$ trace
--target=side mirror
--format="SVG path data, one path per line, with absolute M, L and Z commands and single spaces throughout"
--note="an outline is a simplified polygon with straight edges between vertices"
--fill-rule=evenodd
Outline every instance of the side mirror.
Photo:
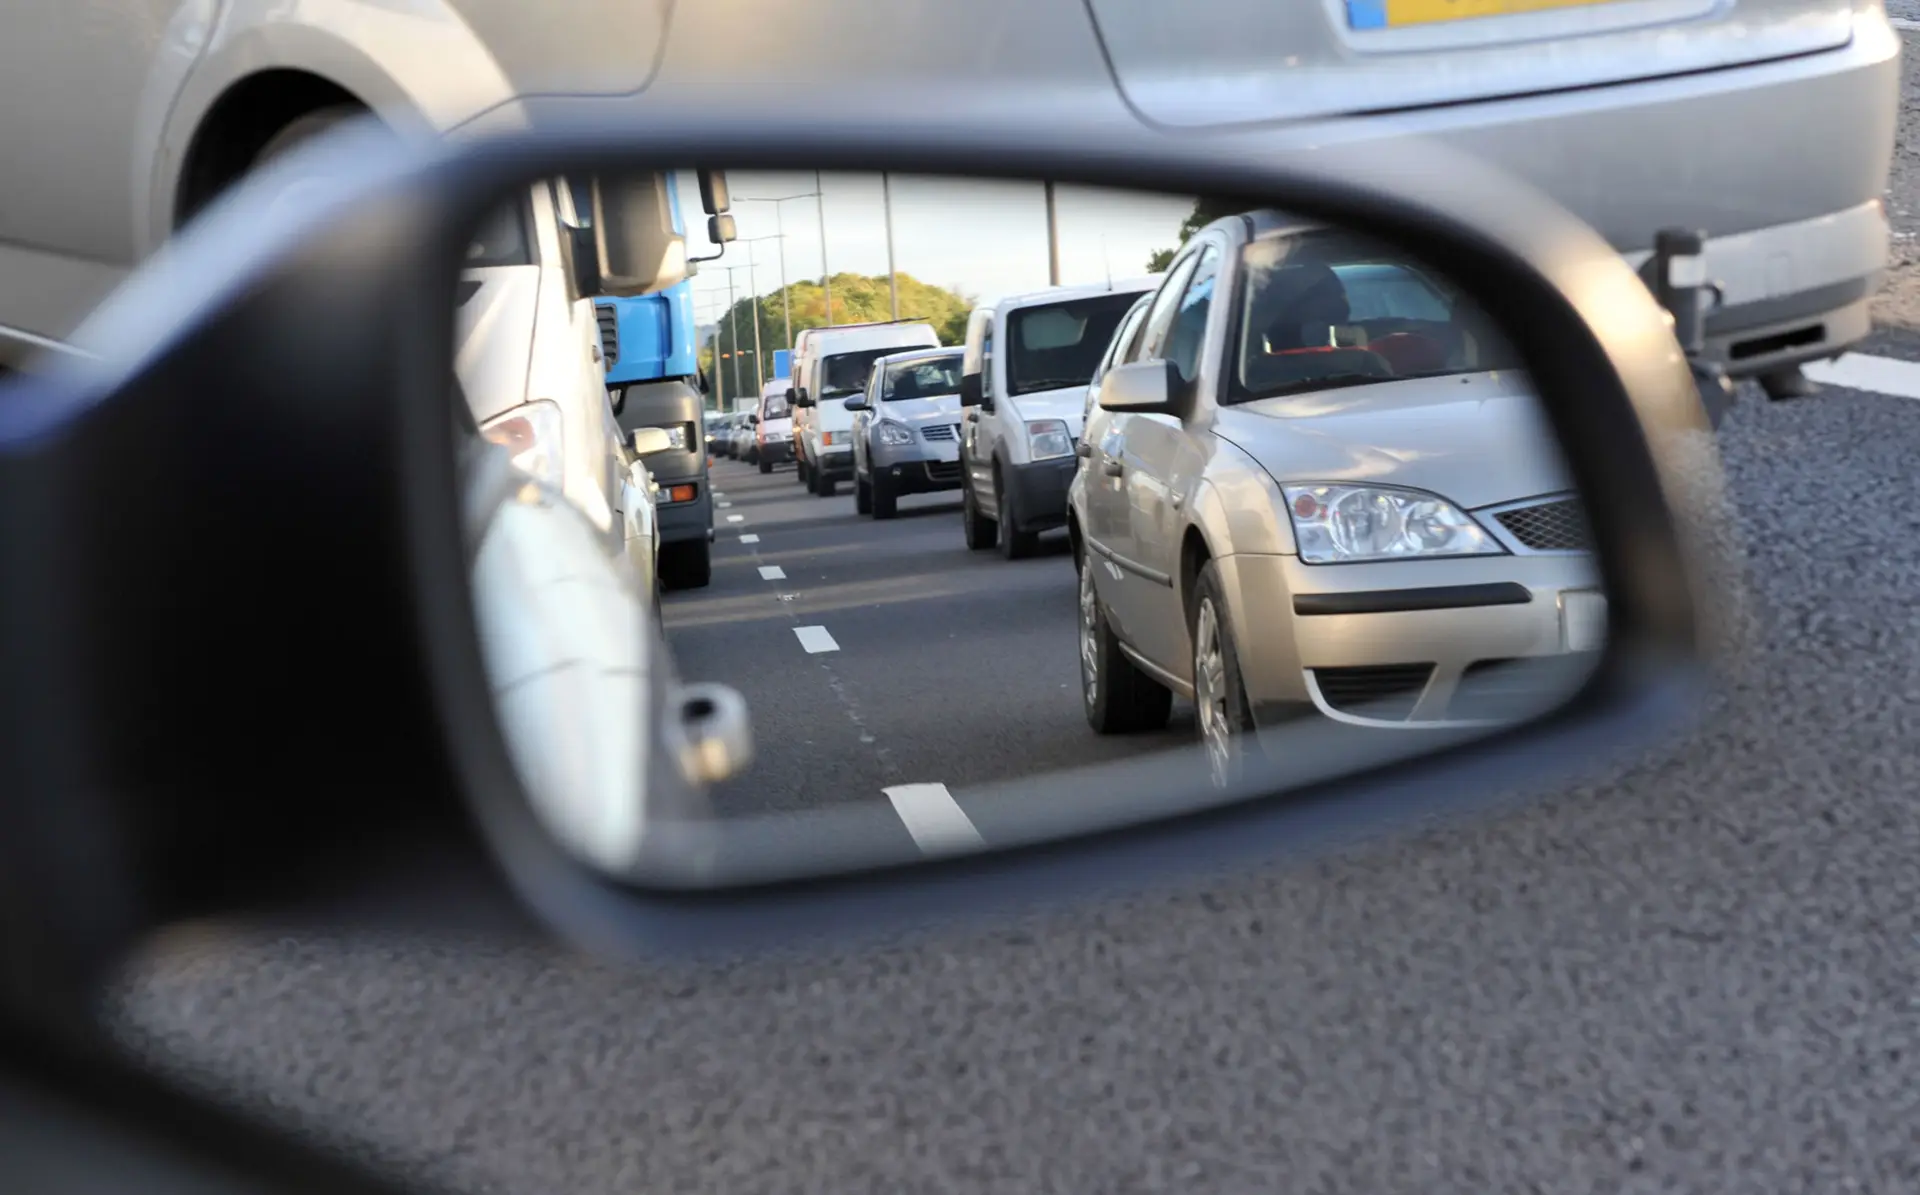
M 725 244 L 737 240 L 737 227 L 735 219 L 731 214 L 724 213 L 708 217 L 708 237 L 714 244 Z
M 592 187 L 593 205 L 591 236 L 597 248 L 593 258 L 599 276 L 597 292 L 623 298 L 651 293 L 676 285 L 687 276 L 689 267 L 684 237 L 676 232 L 666 174 L 655 172 L 613 178 L 595 177 Z
M 962 407 L 971 407 L 980 406 L 982 402 L 982 375 L 978 373 L 962 374 L 960 382 L 959 394 Z
M 758 426 L 760 420 L 757 414 L 748 414 L 746 421 L 749 426 Z
M 784 396 L 789 404 L 796 402 L 796 388 L 789 386 L 784 392 Z
M 725 171 L 700 171 L 698 177 L 698 182 L 703 211 L 710 215 L 716 215 L 728 212 L 730 208 L 730 195 Z
M 603 287 L 597 238 L 592 228 L 570 227 L 568 231 L 571 241 L 571 257 L 575 288 L 581 296 L 590 298 L 602 295 Z
M 1110 411 L 1143 414 L 1182 414 L 1178 398 L 1180 389 L 1173 364 L 1165 361 L 1146 361 L 1117 366 L 1108 372 L 1102 382 L 1098 403 L 1101 408 Z
M 872 409 L 863 396 L 855 396 L 844 401 L 843 406 L 849 411 L 864 411 Z
M 672 441 L 666 429 L 648 426 L 632 429 L 629 435 L 629 446 L 636 456 L 645 457 L 665 451 L 672 447 Z

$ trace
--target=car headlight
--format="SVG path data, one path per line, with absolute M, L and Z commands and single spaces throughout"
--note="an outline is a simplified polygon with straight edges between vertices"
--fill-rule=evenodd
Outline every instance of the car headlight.
M 668 434 L 671 450 L 683 452 L 689 451 L 691 440 L 690 425 L 682 424 L 663 428 Z
M 488 421 L 480 430 L 487 440 L 506 449 L 514 466 L 556 491 L 564 490 L 563 417 L 559 405 L 547 400 L 535 400 Z
M 1336 484 L 1283 486 L 1301 560 L 1311 564 L 1341 563 L 1429 557 L 1448 557 L 1507 554 L 1505 549 L 1477 523 L 1448 500 L 1424 491 L 1378 486 Z
M 1060 420 L 1040 420 L 1027 422 L 1030 460 L 1041 460 L 1073 455 L 1074 447 L 1066 423 Z
M 875 433 L 881 444 L 892 446 L 905 446 L 913 443 L 913 434 L 903 425 L 889 420 L 879 422 L 874 425 Z

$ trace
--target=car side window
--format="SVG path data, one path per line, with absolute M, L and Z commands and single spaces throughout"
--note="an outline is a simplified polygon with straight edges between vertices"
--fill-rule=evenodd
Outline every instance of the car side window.
M 1197 264 L 1184 291 L 1167 336 L 1164 356 L 1179 372 L 1183 381 L 1190 384 L 1197 379 L 1200 356 L 1221 259 L 1219 247 L 1210 243 L 1200 253 Z
M 1126 359 L 1129 363 L 1157 358 L 1179 301 L 1198 260 L 1198 253 L 1192 253 L 1176 265 L 1153 300 L 1147 312 L 1142 336 Z
M 1083 422 L 1092 416 L 1095 389 L 1114 365 L 1126 359 L 1143 323 L 1147 306 L 1137 302 L 1116 330 L 1113 341 L 1093 375 L 1084 401 Z

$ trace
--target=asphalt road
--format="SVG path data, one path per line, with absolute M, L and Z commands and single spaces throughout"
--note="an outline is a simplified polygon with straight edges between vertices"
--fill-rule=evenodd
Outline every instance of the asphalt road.
M 1920 1181 L 1920 640 L 1913 611 L 1920 588 L 1920 403 L 1831 388 L 1816 401 L 1742 404 L 1724 431 L 1724 453 L 1751 590 L 1745 645 L 1703 725 L 1510 814 L 1303 867 L 967 932 L 942 932 L 863 952 L 621 972 L 565 955 L 386 940 L 228 941 L 157 955 L 131 976 L 117 1010 L 131 1042 L 238 1099 L 265 1105 L 322 1138 L 472 1191 L 562 1195 L 590 1192 L 1208 1191 L 1415 1192 L 1913 1192 Z M 1047 620 L 1070 626 L 1071 606 L 1050 587 L 1065 563 L 955 560 L 958 530 L 945 512 L 850 529 L 876 556 L 827 565 L 785 546 L 774 509 L 825 519 L 849 501 L 767 499 L 760 559 L 730 547 L 711 596 L 743 612 L 737 624 L 703 623 L 676 599 L 672 626 L 698 669 L 729 667 L 764 642 L 792 677 L 748 683 L 753 697 L 837 703 L 813 744 L 818 775 L 856 798 L 895 779 L 945 782 L 1052 745 L 1046 729 L 968 708 L 1002 689 L 928 673 L 972 661 L 968 638 L 1004 610 L 1035 620 L 1012 699 L 1025 707 L 1072 673 Z M 1003 750 L 897 737 L 932 714 L 1014 729 Z M 862 609 L 904 562 L 920 615 Z M 795 648 L 792 625 L 826 625 L 842 649 L 824 664 Z M 785 568 L 807 605 L 779 611 L 758 567 Z M 1873 351 L 1920 363 L 1920 337 L 1889 329 Z M 758 518 L 757 476 L 726 488 L 743 516 Z
M 955 492 L 903 498 L 898 518 L 883 521 L 857 515 L 848 484 L 834 498 L 817 498 L 797 483 L 792 465 L 763 476 L 755 467 L 723 459 L 713 467 L 718 535 L 713 583 L 706 589 L 667 595 L 664 606 L 669 641 L 687 679 L 722 681 L 742 691 L 755 715 L 756 766 L 715 794 L 719 813 L 737 817 L 861 801 L 886 805 L 889 787 L 938 784 L 959 795 L 966 787 L 1195 742 L 1191 707 L 1184 708 L 1162 734 L 1124 738 L 1096 737 L 1086 725 L 1078 696 L 1076 581 L 1063 531 L 1043 538 L 1044 554 L 1022 562 L 965 549 Z

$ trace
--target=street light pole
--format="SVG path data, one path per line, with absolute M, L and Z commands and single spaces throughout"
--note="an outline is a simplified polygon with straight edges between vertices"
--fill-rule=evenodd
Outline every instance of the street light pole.
M 897 321 L 900 317 L 896 268 L 895 263 L 893 226 L 890 189 L 890 175 L 883 171 L 881 175 L 889 276 L 890 304 L 890 318 Z
M 732 365 L 735 383 L 736 401 L 743 393 L 740 386 L 738 367 L 739 346 L 738 320 L 731 269 L 728 268 L 728 313 L 733 329 L 733 344 Z
M 760 389 L 764 389 L 767 379 L 762 352 L 762 340 L 760 324 L 761 313 L 758 302 L 757 277 L 755 270 L 757 263 L 752 246 L 769 239 L 783 240 L 783 232 L 760 237 L 742 238 L 733 243 L 747 245 L 749 249 L 749 260 L 745 267 L 749 270 L 749 282 L 752 298 L 755 352 L 756 352 L 755 375 Z
M 777 197 L 764 197 L 732 195 L 733 202 L 760 202 L 773 203 L 776 207 L 776 235 L 782 238 L 780 259 L 785 343 L 790 350 L 793 343 L 793 335 L 787 274 L 785 268 L 783 206 L 785 202 L 809 198 L 820 198 L 820 191 L 816 191 Z M 822 220 L 823 267 L 824 263 L 824 220 Z
M 821 172 L 816 169 L 816 193 L 823 271 L 822 278 L 823 294 L 825 305 L 826 326 L 830 327 L 834 326 L 831 304 L 830 269 L 828 265 L 827 252 L 826 226 L 824 216 L 824 193 Z
M 1061 283 L 1060 258 L 1055 187 L 1053 181 L 1046 181 L 1044 185 L 1049 255 L 1049 286 L 1058 287 Z

